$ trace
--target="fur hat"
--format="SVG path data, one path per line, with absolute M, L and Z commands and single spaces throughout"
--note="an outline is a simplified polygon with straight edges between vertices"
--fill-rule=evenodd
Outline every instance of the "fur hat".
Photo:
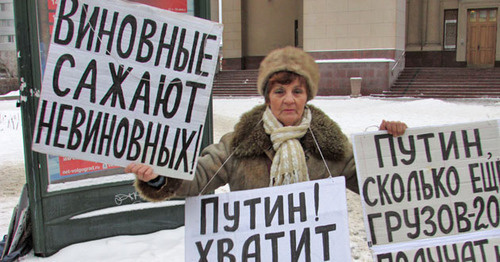
M 265 91 L 266 86 L 269 79 L 273 74 L 282 71 L 288 71 L 293 72 L 302 76 L 306 79 L 308 86 L 308 100 L 313 99 L 317 94 L 320 75 L 318 66 L 313 58 L 308 54 L 302 50 L 294 47 L 289 46 L 283 48 L 277 49 L 270 52 L 261 63 L 259 69 L 259 73 L 257 83 L 257 87 L 259 94 L 266 96 Z

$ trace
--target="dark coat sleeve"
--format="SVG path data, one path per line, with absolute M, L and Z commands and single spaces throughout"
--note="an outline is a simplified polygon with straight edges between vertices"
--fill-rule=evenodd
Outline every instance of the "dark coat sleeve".
M 232 138 L 232 132 L 223 136 L 219 143 L 210 145 L 205 148 L 198 159 L 195 175 L 192 181 L 172 178 L 167 177 L 164 185 L 160 187 L 154 187 L 145 182 L 136 179 L 135 184 L 136 189 L 144 199 L 154 202 L 161 201 L 174 197 L 181 197 L 198 195 L 203 189 L 204 193 L 208 193 L 227 183 L 229 174 L 233 164 L 233 159 L 229 159 L 231 154 L 230 142 Z M 218 177 L 212 178 L 216 175 Z

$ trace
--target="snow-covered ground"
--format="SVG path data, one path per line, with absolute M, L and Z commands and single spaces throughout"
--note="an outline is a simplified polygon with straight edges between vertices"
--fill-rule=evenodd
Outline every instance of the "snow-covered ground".
M 500 99 L 477 99 L 449 100 L 445 101 L 433 99 L 414 100 L 410 99 L 378 99 L 367 97 L 356 98 L 344 97 L 318 97 L 309 103 L 320 108 L 339 124 L 348 136 L 354 133 L 376 130 L 382 119 L 404 121 L 411 127 L 461 123 L 492 119 L 500 119 Z M 160 231 L 152 234 L 133 236 L 119 236 L 72 245 L 47 258 L 35 257 L 32 253 L 20 259 L 22 261 L 168 261 L 184 261 L 184 227 L 176 229 Z M 0 102 L 0 185 L 2 189 L 0 193 L 0 237 L 6 233 L 13 208 L 17 203 L 20 190 L 25 182 L 22 134 L 19 109 L 15 107 L 16 101 L 9 100 Z M 265 102 L 260 98 L 216 98 L 213 104 L 214 126 L 214 140 L 217 141 L 225 133 L 231 130 L 241 114 L 256 105 Z M 363 223 L 359 196 L 348 192 L 348 203 L 352 257 L 354 261 L 371 261 L 371 255 L 365 241 L 366 236 Z

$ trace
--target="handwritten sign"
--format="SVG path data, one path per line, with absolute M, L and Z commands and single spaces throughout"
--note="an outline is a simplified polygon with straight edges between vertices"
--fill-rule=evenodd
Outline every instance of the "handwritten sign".
M 468 236 L 467 239 L 461 238 L 451 241 L 442 242 L 440 241 L 431 241 L 430 245 L 414 245 L 410 248 L 403 248 L 399 250 L 388 252 L 379 252 L 376 256 L 376 261 L 382 261 L 386 262 L 395 261 L 463 261 L 492 261 L 494 262 L 499 261 L 500 255 L 500 238 L 496 232 L 492 234 L 484 234 L 480 237 L 474 237 Z
M 365 223 L 368 235 L 368 240 L 374 251 L 388 248 L 384 246 L 411 242 L 419 247 L 434 239 L 439 239 L 438 245 L 456 242 L 460 238 L 468 239 L 479 232 L 479 239 L 487 234 L 500 237 L 499 225 L 500 221 L 499 211 L 500 205 L 500 141 L 499 128 L 500 120 L 489 121 L 443 126 L 408 129 L 404 136 L 395 138 L 390 135 L 380 132 L 353 135 L 358 178 L 363 203 Z
M 187 198 L 185 218 L 186 238 L 185 245 L 186 261 L 246 261 L 250 259 L 256 261 L 351 261 L 347 215 L 345 181 L 343 177 L 333 178 L 306 182 L 283 186 L 234 192 L 223 194 Z
M 134 161 L 154 166 L 156 173 L 184 179 L 192 179 L 208 106 L 222 33 L 222 25 L 213 22 L 144 5 L 121 1 L 73 0 L 61 0 L 58 6 L 42 88 L 32 146 L 33 150 L 45 153 L 124 166 Z

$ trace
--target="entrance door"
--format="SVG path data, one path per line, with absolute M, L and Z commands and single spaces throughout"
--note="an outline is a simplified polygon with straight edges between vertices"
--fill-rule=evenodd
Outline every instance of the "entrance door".
M 495 62 L 496 49 L 497 19 L 497 9 L 477 9 L 468 11 L 468 23 L 467 46 L 467 58 L 468 66 L 475 67 L 493 67 Z

